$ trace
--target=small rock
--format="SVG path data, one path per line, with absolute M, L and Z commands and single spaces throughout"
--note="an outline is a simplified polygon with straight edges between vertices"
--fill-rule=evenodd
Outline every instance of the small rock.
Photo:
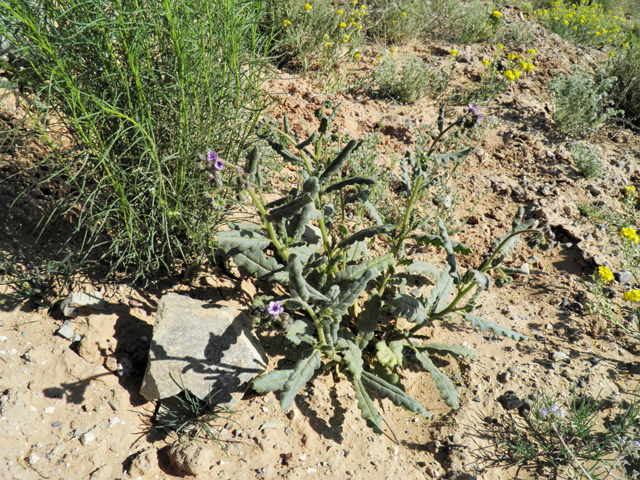
M 524 270 L 525 274 L 530 274 L 530 268 L 528 263 L 524 263 L 519 267 L 523 272 Z
M 160 473 L 160 470 L 158 462 L 158 453 L 156 448 L 152 447 L 138 453 L 133 459 L 129 468 L 129 478 L 135 479 L 139 477 L 146 478 L 153 478 L 153 473 Z
M 499 403 L 502 405 L 505 410 L 510 410 L 519 408 L 523 403 L 514 391 L 508 391 L 501 395 L 498 399 Z
M 28 461 L 29 465 L 35 465 L 40 459 L 40 458 L 37 454 L 33 453 L 32 452 L 29 456 Z
M 546 150 L 545 154 L 546 154 L 547 157 L 551 159 L 555 159 L 556 157 L 554 153 L 550 150 Z
M 437 441 L 431 441 L 426 444 L 426 447 L 429 452 L 436 454 L 438 451 L 441 445 L 439 441 L 435 440 Z
M 62 303 L 60 307 L 64 316 L 69 317 L 76 317 L 81 313 L 81 309 L 90 309 L 104 311 L 105 309 L 105 304 L 103 296 L 100 292 L 94 291 L 89 293 L 77 292 L 71 293 Z
M 568 360 L 570 359 L 569 355 L 563 352 L 557 351 L 555 351 L 552 355 L 553 360 L 557 362 Z
M 80 441 L 82 445 L 87 446 L 91 444 L 95 439 L 95 435 L 90 432 L 85 432 L 87 433 L 83 433 L 80 437 Z
M 82 428 L 78 428 L 74 430 L 73 433 L 74 438 L 78 438 L 82 436 L 86 431 L 86 429 Z
M 111 407 L 113 411 L 117 411 L 119 408 L 119 402 L 115 401 L 109 401 L 108 403 L 110 407 Z
M 598 196 L 602 194 L 602 190 L 598 187 L 592 184 L 589 184 L 586 188 L 586 190 L 590 192 L 593 196 Z
M 623 284 L 627 284 L 631 282 L 633 278 L 633 274 L 629 271 L 615 271 L 617 272 L 613 272 L 615 280 L 619 283 L 625 285 Z
M 498 380 L 498 381 L 504 384 L 508 383 L 511 378 L 511 373 L 507 371 L 497 376 Z
M 53 406 L 49 406 L 51 407 L 45 407 L 44 412 L 48 414 L 53 414 L 55 410 L 55 407 Z
M 79 335 L 75 335 L 72 340 L 72 343 L 76 344 L 80 342 L 82 340 L 82 336 L 78 334 Z
M 461 441 L 459 436 L 455 434 L 453 434 L 449 436 L 450 441 L 455 444 L 459 444 L 460 442 Z
M 560 368 L 560 364 L 556 362 L 552 362 L 550 366 L 552 368 L 550 369 L 556 370 Z
M 53 422 L 52 422 L 51 426 L 54 428 L 60 427 L 63 424 L 59 421 L 55 421 Z
M 191 443 L 179 443 L 172 446 L 168 451 L 168 458 L 173 465 L 186 474 L 195 475 L 201 475 L 207 473 L 215 462 L 213 449 L 209 446 L 205 444 Z
M 411 293 L 413 296 L 417 298 L 420 297 L 421 293 L 421 291 L 420 290 L 416 288 Z
M 475 402 L 480 403 L 482 401 L 480 397 L 476 397 L 472 400 Z
M 65 320 L 61 326 L 56 332 L 56 334 L 68 340 L 72 340 L 74 335 L 74 331 L 73 324 L 70 320 Z

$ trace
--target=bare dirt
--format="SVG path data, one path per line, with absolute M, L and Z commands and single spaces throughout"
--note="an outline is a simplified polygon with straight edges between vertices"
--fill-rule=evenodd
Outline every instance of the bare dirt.
M 606 171 L 602 179 L 585 180 L 572 164 L 563 139 L 554 131 L 546 91 L 546 80 L 578 63 L 591 70 L 602 53 L 573 46 L 547 33 L 521 48 L 536 48 L 536 73 L 482 111 L 499 123 L 456 175 L 463 200 L 457 217 L 462 219 L 479 192 L 492 188 L 457 238 L 474 248 L 466 266 L 475 264 L 493 239 L 509 230 L 512 217 L 520 205 L 553 227 L 560 244 L 550 251 L 535 250 L 521 241 L 509 263 L 516 268 L 527 262 L 532 273 L 501 289 L 493 289 L 484 295 L 480 315 L 531 337 L 531 341 L 518 343 L 443 320 L 425 331 L 434 341 L 469 345 L 479 354 L 476 360 L 441 359 L 437 365 L 454 379 L 460 395 L 460 410 L 453 411 L 445 405 L 429 375 L 411 367 L 404 371 L 406 389 L 434 415 L 430 422 L 383 401 L 378 405 L 389 426 L 379 438 L 367 429 L 356 407 L 353 389 L 327 371 L 299 396 L 290 412 L 282 411 L 275 395 L 257 396 L 249 392 L 236 408 L 235 420 L 220 432 L 229 454 L 213 444 L 210 468 L 201 478 L 244 479 L 305 479 L 316 478 L 419 479 L 446 478 L 513 479 L 552 478 L 550 471 L 538 465 L 519 469 L 503 450 L 496 449 L 509 415 L 496 399 L 509 390 L 524 398 L 543 390 L 569 396 L 576 392 L 610 399 L 613 406 L 630 399 L 638 384 L 638 343 L 618 331 L 609 321 L 570 305 L 588 299 L 585 284 L 598 264 L 618 265 L 606 236 L 579 214 L 579 204 L 618 208 L 623 185 L 639 185 L 640 136 L 627 130 L 603 132 L 596 142 L 604 148 Z M 192 286 L 176 285 L 154 292 L 101 281 L 100 272 L 82 281 L 86 290 L 101 290 L 107 302 L 107 311 L 87 314 L 74 319 L 75 334 L 84 335 L 82 350 L 55 334 L 63 319 L 58 308 L 48 310 L 28 299 L 0 310 L 0 477 L 10 479 L 49 479 L 176 478 L 165 454 L 173 439 L 152 427 L 155 405 L 139 396 L 158 298 L 167 291 L 178 291 L 203 299 L 249 305 L 256 288 L 250 283 L 214 270 L 198 278 Z M 266 85 L 278 102 L 270 115 L 278 120 L 286 111 L 293 127 L 302 134 L 315 126 L 314 110 L 326 100 L 343 103 L 336 122 L 354 137 L 380 129 L 382 161 L 411 147 L 415 139 L 406 121 L 435 121 L 438 102 L 428 98 L 409 107 L 359 93 L 328 96 L 311 87 L 306 80 L 284 72 Z M 0 183 L 0 203 L 9 233 L 2 232 L 0 250 L 7 255 L 31 255 L 32 236 L 12 237 L 9 232 L 28 231 L 66 187 L 61 183 L 35 187 L 47 172 L 35 169 Z M 45 147 L 32 139 L 8 150 L 0 148 L 0 179 L 39 159 Z M 480 62 L 489 46 L 460 47 L 455 67 L 460 80 L 473 78 L 481 71 Z M 273 364 L 295 358 L 280 331 L 256 329 Z M 403 53 L 436 59 L 453 45 L 438 43 L 405 47 Z M 9 98 L 0 115 L 4 131 L 22 117 Z M 427 248 L 417 255 L 442 261 L 442 254 Z M 560 350 L 570 359 L 554 363 L 551 355 Z M 591 183 L 603 189 L 597 198 L 585 188 Z M 261 429 L 266 423 L 281 418 L 283 426 Z M 380 49 L 373 47 L 364 56 L 373 58 Z M 0 294 L 9 295 L 9 288 L 0 286 Z M 120 364 L 125 374 L 114 372 Z M 614 410 L 604 409 L 603 418 Z

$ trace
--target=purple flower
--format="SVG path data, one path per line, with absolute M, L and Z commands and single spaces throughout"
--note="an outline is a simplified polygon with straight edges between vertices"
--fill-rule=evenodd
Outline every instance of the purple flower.
M 208 150 L 207 153 L 207 161 L 210 162 L 214 162 L 218 161 L 219 158 L 216 152 L 211 150 Z
M 632 441 L 631 444 L 636 448 L 640 448 L 640 441 Z
M 540 411 L 540 415 L 543 419 L 547 419 L 549 415 L 549 409 L 545 408 L 542 408 Z
M 213 180 L 214 179 L 214 175 L 213 174 L 209 174 L 208 176 L 209 180 Z
M 562 418 L 566 415 L 565 414 L 564 410 L 563 410 L 554 403 L 552 407 L 551 406 L 551 411 L 554 417 L 558 418 Z
M 224 168 L 224 163 L 220 158 L 216 159 L 214 165 L 214 169 L 219 172 L 220 171 Z
M 280 314 L 284 312 L 284 309 L 279 301 L 271 301 L 267 310 L 269 314 L 273 316 L 274 320 L 278 318 Z
M 473 104 L 468 104 L 468 106 L 470 113 L 472 113 L 477 116 L 480 115 L 481 115 L 480 112 L 479 108 L 475 105 Z

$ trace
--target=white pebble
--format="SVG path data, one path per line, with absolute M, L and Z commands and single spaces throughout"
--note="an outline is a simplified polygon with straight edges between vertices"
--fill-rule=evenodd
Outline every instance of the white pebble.
M 39 461 L 40 457 L 34 453 L 30 453 L 28 461 L 30 465 L 34 465 Z
M 49 406 L 51 407 L 46 407 L 44 410 L 45 413 L 49 414 L 53 414 L 55 410 L 55 407 L 53 406 Z
M 82 445 L 86 446 L 90 444 L 95 440 L 95 436 L 90 432 L 86 432 L 80 437 L 80 441 Z
M 110 419 L 109 420 L 110 427 L 117 424 L 117 423 L 121 423 L 120 422 L 119 418 L 115 417 L 114 417 Z

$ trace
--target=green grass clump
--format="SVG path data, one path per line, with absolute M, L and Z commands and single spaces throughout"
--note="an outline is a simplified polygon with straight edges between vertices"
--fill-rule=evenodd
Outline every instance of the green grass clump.
M 594 147 L 585 144 L 581 142 L 572 142 L 569 147 L 574 163 L 579 172 L 587 178 L 601 177 L 603 169 L 603 164 L 598 153 Z
M 83 223 L 91 227 L 95 238 L 107 238 L 107 256 L 113 267 L 125 267 L 139 277 L 152 278 L 160 272 L 198 263 L 210 251 L 214 232 L 228 199 L 222 199 L 213 211 L 204 195 L 209 187 L 197 165 L 197 154 L 208 149 L 217 151 L 226 163 L 232 164 L 253 129 L 264 102 L 258 86 L 264 62 L 252 54 L 260 48 L 257 26 L 259 4 L 231 0 L 226 2 L 201 0 L 153 1 L 118 0 L 111 2 L 68 0 L 38 3 L 27 0 L 5 0 L 0 3 L 0 35 L 18 47 L 1 65 L 15 85 L 19 85 L 41 109 L 32 114 L 37 124 L 49 123 L 51 130 L 41 130 L 55 151 L 59 168 L 69 183 L 74 185 Z

